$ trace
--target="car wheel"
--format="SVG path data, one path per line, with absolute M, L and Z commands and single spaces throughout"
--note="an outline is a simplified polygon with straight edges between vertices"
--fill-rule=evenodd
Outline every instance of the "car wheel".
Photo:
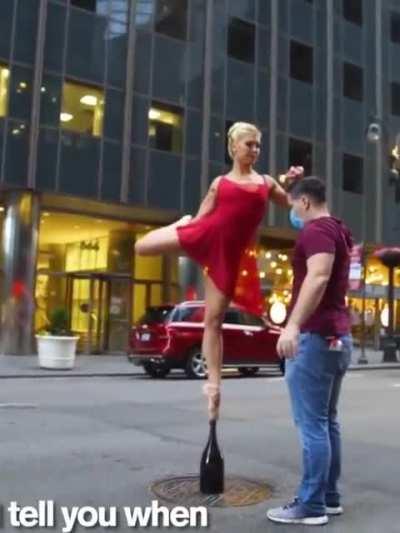
M 192 379 L 202 379 L 206 377 L 207 373 L 207 368 L 205 360 L 203 357 L 200 347 L 196 347 L 190 351 L 187 360 L 185 370 L 187 376 Z
M 170 371 L 170 368 L 166 365 L 162 363 L 158 363 L 148 362 L 143 364 L 143 367 L 145 371 L 150 377 L 157 378 L 163 378 L 167 376 Z
M 279 368 L 283 376 L 285 375 L 285 359 L 281 359 L 279 363 Z
M 242 374 L 244 376 L 249 377 L 253 376 L 257 374 L 259 370 L 259 367 L 241 367 L 238 369 L 241 375 Z

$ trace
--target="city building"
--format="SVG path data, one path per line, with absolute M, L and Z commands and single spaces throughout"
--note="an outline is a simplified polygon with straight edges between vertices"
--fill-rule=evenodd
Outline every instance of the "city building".
M 303 164 L 307 172 L 326 177 L 331 210 L 349 224 L 357 242 L 364 242 L 367 255 L 367 285 L 365 293 L 370 339 L 376 338 L 385 314 L 387 273 L 370 255 L 378 245 L 400 243 L 400 203 L 388 181 L 389 157 L 400 131 L 400 4 L 392 0 L 5 0 L 0 3 L 0 158 L 2 247 L 1 270 L 1 352 L 9 354 L 32 353 L 34 333 L 45 327 L 53 309 L 65 306 L 71 315 L 71 328 L 81 336 L 80 349 L 87 353 L 124 351 L 130 325 L 139 318 L 147 305 L 178 300 L 200 285 L 199 273 L 185 257 L 135 258 L 134 242 L 142 233 L 196 210 L 212 179 L 229 168 L 225 139 L 227 129 L 237 119 L 256 123 L 263 132 L 263 152 L 257 168 L 276 177 L 293 164 Z M 260 273 L 268 307 L 275 303 L 273 315 L 279 319 L 290 297 L 290 253 L 295 236 L 285 211 L 271 207 L 260 232 Z M 366 133 L 371 122 L 378 123 L 382 134 L 371 144 Z M 349 295 L 355 318 L 361 310 L 361 291 Z M 400 274 L 397 270 L 397 319 L 400 323 Z

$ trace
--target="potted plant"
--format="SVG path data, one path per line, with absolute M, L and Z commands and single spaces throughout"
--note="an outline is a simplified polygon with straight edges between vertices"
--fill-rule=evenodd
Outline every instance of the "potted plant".
M 76 351 L 76 347 L 79 337 L 73 335 L 69 328 L 69 319 L 67 311 L 63 307 L 53 311 L 50 317 L 49 323 L 45 330 L 36 335 L 38 351 L 39 365 L 41 368 L 54 369 L 70 369 L 74 367 Z

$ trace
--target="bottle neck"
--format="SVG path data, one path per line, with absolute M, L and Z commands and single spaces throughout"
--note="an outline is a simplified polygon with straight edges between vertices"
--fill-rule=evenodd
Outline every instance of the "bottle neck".
M 210 420 L 210 440 L 215 440 L 216 436 L 216 420 L 214 419 L 212 420 Z

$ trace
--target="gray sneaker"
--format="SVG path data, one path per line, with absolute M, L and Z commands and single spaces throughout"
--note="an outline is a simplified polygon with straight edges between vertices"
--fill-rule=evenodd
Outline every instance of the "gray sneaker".
M 339 505 L 333 506 L 328 506 L 327 504 L 326 509 L 326 514 L 329 515 L 333 516 L 335 515 L 339 515 L 343 514 L 343 507 Z
M 267 518 L 273 522 L 291 524 L 318 525 L 325 525 L 328 521 L 328 516 L 325 514 L 316 514 L 305 511 L 303 507 L 299 501 L 296 499 L 282 507 L 271 509 L 267 511 Z

